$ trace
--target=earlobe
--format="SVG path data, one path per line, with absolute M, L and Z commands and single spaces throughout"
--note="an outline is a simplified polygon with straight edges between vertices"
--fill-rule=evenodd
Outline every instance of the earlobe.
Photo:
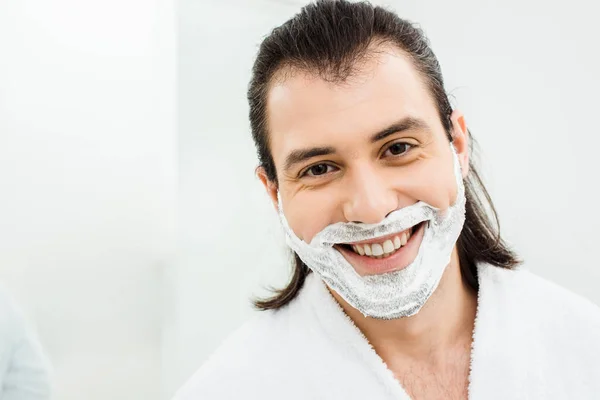
M 262 166 L 258 166 L 255 171 L 256 175 L 259 179 L 263 185 L 272 203 L 276 210 L 278 210 L 278 191 L 277 184 L 269 179 L 265 170 Z

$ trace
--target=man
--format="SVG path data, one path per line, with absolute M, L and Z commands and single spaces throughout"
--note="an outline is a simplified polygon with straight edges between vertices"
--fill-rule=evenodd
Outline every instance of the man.
M 596 398 L 600 392 L 600 312 L 596 306 L 521 269 L 516 255 L 504 244 L 486 210 L 494 209 L 470 159 L 470 136 L 464 115 L 450 106 L 437 60 L 421 31 L 389 11 L 364 3 L 317 1 L 271 33 L 259 49 L 248 94 L 252 131 L 261 163 L 257 171 L 280 217 L 288 244 L 295 254 L 295 268 L 291 283 L 272 298 L 255 303 L 266 312 L 233 334 L 177 395 L 177 400 L 242 398 L 249 399 L 535 399 Z

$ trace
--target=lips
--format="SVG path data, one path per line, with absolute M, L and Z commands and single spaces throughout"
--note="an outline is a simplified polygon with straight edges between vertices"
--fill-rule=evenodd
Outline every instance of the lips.
M 336 245 L 336 247 L 361 276 L 380 274 L 400 270 L 411 264 L 417 256 L 427 222 L 422 222 L 407 230 L 380 238 L 372 239 L 368 241 Z

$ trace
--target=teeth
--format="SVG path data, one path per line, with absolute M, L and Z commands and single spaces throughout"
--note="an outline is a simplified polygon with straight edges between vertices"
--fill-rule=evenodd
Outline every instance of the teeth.
M 362 244 L 352 245 L 352 249 L 363 257 L 365 255 L 374 258 L 380 259 L 395 253 L 397 250 L 406 245 L 411 236 L 410 229 L 398 235 L 392 239 L 389 239 L 382 243 Z
M 364 249 L 363 251 L 363 246 L 359 245 L 355 246 L 357 249 L 357 251 L 361 256 L 365 254 Z
M 386 240 L 383 244 L 383 249 L 384 253 L 391 253 L 395 250 L 393 242 L 390 240 Z
M 372 244 L 371 247 L 373 256 L 380 256 L 384 254 L 383 247 L 379 244 Z

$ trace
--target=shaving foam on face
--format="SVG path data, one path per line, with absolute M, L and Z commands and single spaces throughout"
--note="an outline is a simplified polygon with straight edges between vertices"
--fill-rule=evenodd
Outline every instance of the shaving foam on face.
M 465 207 L 466 201 L 460 165 L 455 149 L 451 143 L 454 173 L 457 187 L 457 196 L 453 205 L 446 210 L 441 210 L 421 201 L 390 213 L 384 220 L 377 224 L 347 223 L 340 222 L 328 226 L 314 236 L 309 244 L 298 238 L 289 226 L 284 214 L 280 195 L 279 197 L 279 216 L 286 235 L 286 242 L 290 247 L 311 270 L 319 275 L 325 283 L 353 307 L 360 311 L 363 315 L 380 319 L 392 319 L 411 316 L 418 312 L 436 289 L 449 262 L 453 248 L 461 232 L 465 219 Z M 424 232 L 417 256 L 412 263 L 401 270 L 377 275 L 361 276 L 333 245 L 370 240 L 405 230 L 425 221 Z

